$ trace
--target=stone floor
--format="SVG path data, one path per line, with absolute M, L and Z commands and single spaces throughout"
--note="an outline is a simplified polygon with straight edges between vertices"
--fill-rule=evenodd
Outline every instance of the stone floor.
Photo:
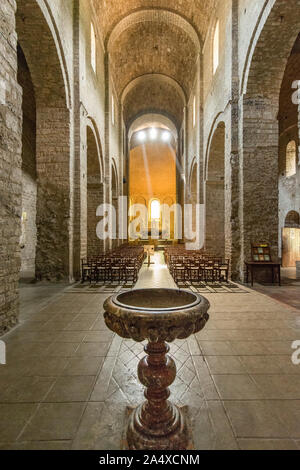
M 255 284 L 254 287 L 255 290 L 271 297 L 278 301 L 300 310 L 300 279 L 297 279 L 296 272 L 296 268 L 282 268 L 281 272 L 282 276 L 282 287 L 279 289 L 274 289 L 274 286 L 265 284 Z
M 104 323 L 102 305 L 106 296 L 102 294 L 65 291 L 61 288 L 31 287 L 26 286 L 22 292 L 21 324 L 3 339 L 7 345 L 7 366 L 0 366 L 0 449 L 119 449 L 126 404 L 135 405 L 143 399 L 143 391 L 137 380 L 136 373 L 137 363 L 143 355 L 143 345 L 120 339 L 109 332 Z M 202 332 L 186 341 L 177 341 L 171 345 L 171 352 L 178 366 L 178 376 L 171 389 L 173 400 L 179 404 L 189 405 L 196 449 L 300 449 L 300 366 L 293 365 L 291 359 L 293 340 L 300 340 L 300 315 L 299 311 L 253 290 L 246 293 L 207 294 L 211 303 L 210 320 Z M 175 287 L 171 276 L 158 253 L 151 269 L 143 267 L 136 287 Z

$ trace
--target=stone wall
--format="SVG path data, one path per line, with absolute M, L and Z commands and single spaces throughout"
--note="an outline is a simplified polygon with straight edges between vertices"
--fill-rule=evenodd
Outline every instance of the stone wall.
M 22 113 L 23 117 L 22 140 L 22 212 L 21 239 L 20 243 L 21 247 L 21 278 L 35 278 L 36 245 L 37 243 L 36 217 L 37 193 L 36 154 L 36 106 L 34 89 L 31 78 L 29 69 L 23 52 L 19 45 L 18 50 L 18 81 L 23 90 Z
M 87 187 L 87 202 L 88 206 L 87 217 L 87 231 L 88 235 L 87 240 L 87 256 L 91 257 L 95 256 L 99 256 L 99 254 L 103 253 L 104 247 L 103 241 L 98 238 L 96 232 L 97 225 L 100 219 L 96 217 L 96 212 L 98 207 L 103 199 L 103 184 L 96 182 L 92 183 L 91 179 Z
M 210 148 L 209 157 L 207 162 L 205 191 L 206 197 L 205 201 L 206 205 L 206 242 L 205 246 L 207 250 L 220 256 L 225 257 L 225 128 L 224 123 L 220 123 L 213 136 Z
M 6 332 L 17 323 L 19 302 L 18 291 L 18 285 L 20 266 L 20 251 L 22 186 L 21 175 L 21 152 L 22 144 L 21 140 L 22 120 L 22 98 L 21 89 L 17 81 L 17 39 L 15 31 L 15 14 L 16 4 L 14 0 L 3 0 L 1 4 L 0 35 L 0 221 L 1 225 L 0 244 L 0 335 Z

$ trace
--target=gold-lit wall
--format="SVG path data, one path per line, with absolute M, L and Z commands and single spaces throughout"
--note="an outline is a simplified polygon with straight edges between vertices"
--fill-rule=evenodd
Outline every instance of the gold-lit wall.
M 176 203 L 176 155 L 175 151 L 170 145 L 159 142 L 148 142 L 132 149 L 130 153 L 130 171 L 129 186 L 130 204 L 145 204 L 149 211 L 149 231 L 151 227 L 150 218 L 150 207 L 152 199 L 158 199 L 161 205 L 164 204 L 171 206 Z M 174 226 L 173 217 L 171 217 L 171 239 L 174 239 Z

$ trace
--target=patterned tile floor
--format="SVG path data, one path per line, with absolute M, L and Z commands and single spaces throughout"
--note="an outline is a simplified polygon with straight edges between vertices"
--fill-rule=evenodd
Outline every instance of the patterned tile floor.
M 35 286 L 22 290 L 22 311 L 20 325 L 3 338 L 7 345 L 7 366 L 0 366 L 0 449 L 119 449 L 126 405 L 135 405 L 143 399 L 143 391 L 136 378 L 137 363 L 143 355 L 143 345 L 115 337 L 104 325 L 102 305 L 108 293 L 91 294 L 57 287 Z M 176 341 L 171 346 L 171 353 L 177 364 L 178 376 L 171 389 L 173 400 L 179 404 L 188 405 L 192 421 L 194 441 L 196 449 L 300 449 L 300 366 L 293 365 L 291 359 L 293 340 L 300 340 L 300 316 L 299 311 L 254 291 L 246 289 L 248 293 L 210 293 L 206 295 L 211 304 L 210 319 L 204 331 L 186 341 Z M 143 267 L 136 287 L 175 287 L 172 277 L 158 254 L 151 268 Z

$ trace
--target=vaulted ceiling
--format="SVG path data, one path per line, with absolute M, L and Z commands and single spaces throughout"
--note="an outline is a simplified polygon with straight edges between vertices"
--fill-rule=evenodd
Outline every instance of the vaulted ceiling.
M 104 39 L 106 39 L 116 25 L 122 19 L 132 13 L 144 9 L 148 9 L 167 10 L 179 14 L 189 22 L 195 29 L 204 41 L 215 0 L 95 0 L 95 7 L 99 15 L 99 19 Z
M 180 126 L 184 104 L 190 94 L 194 79 L 197 59 L 205 39 L 216 0 L 93 0 L 103 37 L 103 41 L 109 53 L 112 74 L 119 97 L 124 99 L 124 115 L 126 122 L 142 112 L 163 112 L 171 117 L 176 124 Z M 152 74 L 155 79 L 149 80 L 136 80 Z M 136 82 L 136 90 L 129 85 Z M 162 77 L 169 79 L 169 83 L 160 79 Z
M 184 99 L 184 95 L 177 84 L 171 80 L 167 79 L 164 75 L 148 74 L 132 82 L 132 86 L 128 89 L 123 103 L 124 117 L 125 122 L 129 124 L 133 121 L 135 117 L 141 115 L 145 112 L 155 113 L 159 113 L 163 115 L 172 116 L 175 124 L 179 129 L 183 117 Z

